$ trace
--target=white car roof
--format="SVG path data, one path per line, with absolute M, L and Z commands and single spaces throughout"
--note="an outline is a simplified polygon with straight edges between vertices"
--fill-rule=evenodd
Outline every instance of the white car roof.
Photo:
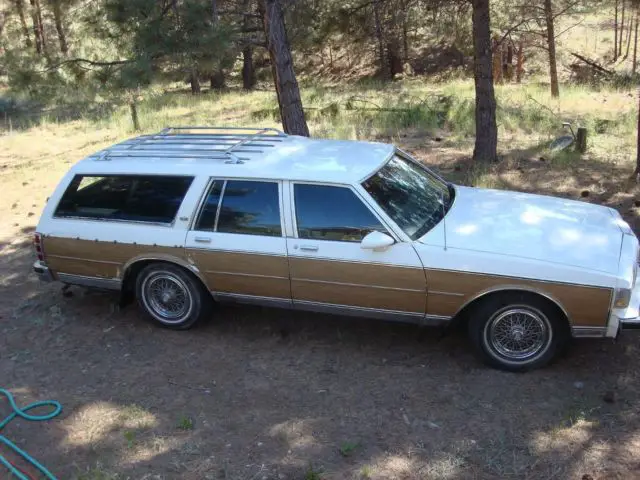
M 205 129 L 201 127 L 187 127 L 183 129 L 167 129 L 155 135 L 145 135 L 122 142 L 88 157 L 76 164 L 72 169 L 75 174 L 135 174 L 202 175 L 224 177 L 275 179 L 348 184 L 359 183 L 382 166 L 395 150 L 393 145 L 373 142 L 312 139 L 306 137 L 287 135 L 274 129 L 260 129 L 236 134 L 237 129 Z

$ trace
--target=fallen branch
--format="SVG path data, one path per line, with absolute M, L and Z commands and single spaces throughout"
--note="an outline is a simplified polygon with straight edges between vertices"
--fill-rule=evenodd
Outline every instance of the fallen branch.
M 570 52 L 572 56 L 576 57 L 577 58 L 584 63 L 592 67 L 598 71 L 602 73 L 604 73 L 608 75 L 614 75 L 614 72 L 605 68 L 593 61 L 588 59 L 581 55 L 573 52 Z

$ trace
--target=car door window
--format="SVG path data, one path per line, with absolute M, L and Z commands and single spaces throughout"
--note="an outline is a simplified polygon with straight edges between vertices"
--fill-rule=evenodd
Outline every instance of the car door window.
M 211 186 L 206 199 L 201 209 L 200 215 L 196 226 L 196 230 L 211 231 L 215 231 L 215 222 L 217 214 L 222 187 L 224 181 L 215 181 Z
M 386 230 L 376 217 L 356 195 L 350 188 L 320 185 L 302 184 L 294 184 L 294 196 L 298 234 L 298 238 L 352 242 L 360 242 L 364 236 L 373 231 L 379 231 L 386 234 Z
M 198 230 L 207 230 L 225 233 L 245 234 L 271 236 L 282 236 L 280 215 L 278 183 L 272 182 L 248 181 L 240 180 L 230 180 L 220 189 L 219 182 L 215 182 L 210 191 L 201 212 L 196 228 Z

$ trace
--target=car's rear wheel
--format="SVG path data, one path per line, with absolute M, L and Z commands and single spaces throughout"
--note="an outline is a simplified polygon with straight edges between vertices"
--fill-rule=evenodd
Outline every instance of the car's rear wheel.
M 142 269 L 136 279 L 136 298 L 150 320 L 162 327 L 179 330 L 188 329 L 210 314 L 212 299 L 210 295 L 195 277 L 180 267 L 165 263 L 153 263 Z
M 510 371 L 525 371 L 545 366 L 561 353 L 569 338 L 569 331 L 567 322 L 559 308 L 549 301 L 534 294 L 524 293 L 497 294 L 482 300 L 472 312 L 469 324 L 469 336 L 477 352 L 486 363 L 494 367 Z

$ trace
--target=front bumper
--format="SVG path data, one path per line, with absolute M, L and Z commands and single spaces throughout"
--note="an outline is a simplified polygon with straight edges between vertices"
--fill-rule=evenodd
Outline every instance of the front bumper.
M 635 330 L 640 329 L 640 281 L 635 284 L 628 307 L 624 309 L 613 309 L 609 319 L 606 336 L 609 337 L 616 337 L 621 330 Z
M 36 274 L 39 277 L 40 281 L 47 282 L 51 282 L 55 280 L 55 279 L 50 269 L 42 262 L 39 260 L 33 264 L 33 270 Z

